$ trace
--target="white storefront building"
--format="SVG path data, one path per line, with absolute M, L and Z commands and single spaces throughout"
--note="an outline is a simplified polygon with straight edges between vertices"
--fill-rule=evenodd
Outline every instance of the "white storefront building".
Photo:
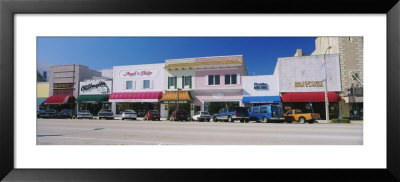
M 279 90 L 279 76 L 276 68 L 273 75 L 246 76 L 243 77 L 243 102 L 246 106 L 250 106 L 268 104 L 280 104 L 281 102 Z
M 88 79 L 81 82 L 80 81 L 79 88 L 79 95 L 76 101 L 78 104 L 78 110 L 88 110 L 92 113 L 96 115 L 100 110 L 101 109 L 110 109 L 111 105 L 108 101 L 109 96 L 112 92 L 112 80 L 107 78 L 94 78 L 92 79 Z
M 164 86 L 164 79 L 165 73 L 164 69 L 165 63 L 159 64 L 148 64 L 140 65 L 118 66 L 113 66 L 113 93 L 110 95 L 109 100 L 112 104 L 112 109 L 115 114 L 119 115 L 123 111 L 128 109 L 132 109 L 137 112 L 139 117 L 142 117 L 143 114 L 149 110 L 156 110 L 160 111 L 161 117 L 165 117 L 165 114 L 163 106 L 160 106 L 160 100 L 163 94 Z

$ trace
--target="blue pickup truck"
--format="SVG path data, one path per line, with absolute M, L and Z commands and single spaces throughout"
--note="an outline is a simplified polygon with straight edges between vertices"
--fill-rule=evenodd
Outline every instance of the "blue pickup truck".
M 261 121 L 266 123 L 267 122 L 271 120 L 279 120 L 284 121 L 283 110 L 284 109 L 280 106 L 276 105 L 260 105 L 262 106 L 257 106 L 251 107 L 248 109 L 250 120 L 254 121 L 259 122 Z
M 216 122 L 220 120 L 231 122 L 233 122 L 236 120 L 240 120 L 240 122 L 249 122 L 249 115 L 247 110 L 243 107 L 232 107 L 230 108 L 221 108 L 218 113 L 214 114 L 213 117 L 214 122 Z

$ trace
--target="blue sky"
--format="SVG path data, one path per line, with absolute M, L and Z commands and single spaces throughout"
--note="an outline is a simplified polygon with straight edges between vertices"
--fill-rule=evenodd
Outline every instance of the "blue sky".
M 305 53 L 311 54 L 315 47 L 315 41 L 316 37 L 39 37 L 37 40 L 37 60 L 59 65 L 66 64 L 80 64 L 89 66 L 90 69 L 99 70 L 120 65 L 126 65 L 162 63 L 167 59 L 220 56 L 229 55 L 243 55 L 249 75 L 268 75 L 273 73 L 276 63 L 278 57 L 288 57 L 293 56 L 297 48 L 302 48 Z

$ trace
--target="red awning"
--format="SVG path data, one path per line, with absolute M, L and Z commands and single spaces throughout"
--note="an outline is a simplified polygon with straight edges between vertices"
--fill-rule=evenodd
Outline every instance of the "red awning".
M 56 96 L 51 96 L 47 98 L 44 102 L 44 104 L 59 104 L 74 103 L 75 101 L 75 97 L 71 95 L 54 95 Z
M 162 92 L 122 92 L 118 93 L 111 93 L 109 97 L 109 100 L 144 100 L 148 99 L 155 100 L 159 100 L 162 96 Z
M 293 93 L 286 93 L 282 95 L 282 101 L 285 102 L 324 102 L 325 100 L 325 93 L 323 92 L 295 92 Z M 340 96 L 335 92 L 328 92 L 328 98 L 329 102 L 336 102 L 341 100 Z

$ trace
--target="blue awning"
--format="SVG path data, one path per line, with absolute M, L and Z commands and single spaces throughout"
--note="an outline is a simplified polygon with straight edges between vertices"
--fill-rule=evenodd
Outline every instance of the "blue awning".
M 244 104 L 259 103 L 280 103 L 281 101 L 281 100 L 280 96 L 252 96 L 250 97 L 243 97 L 243 102 Z
M 40 97 L 42 98 L 37 98 L 37 104 L 38 106 L 42 104 L 47 98 L 48 97 Z

